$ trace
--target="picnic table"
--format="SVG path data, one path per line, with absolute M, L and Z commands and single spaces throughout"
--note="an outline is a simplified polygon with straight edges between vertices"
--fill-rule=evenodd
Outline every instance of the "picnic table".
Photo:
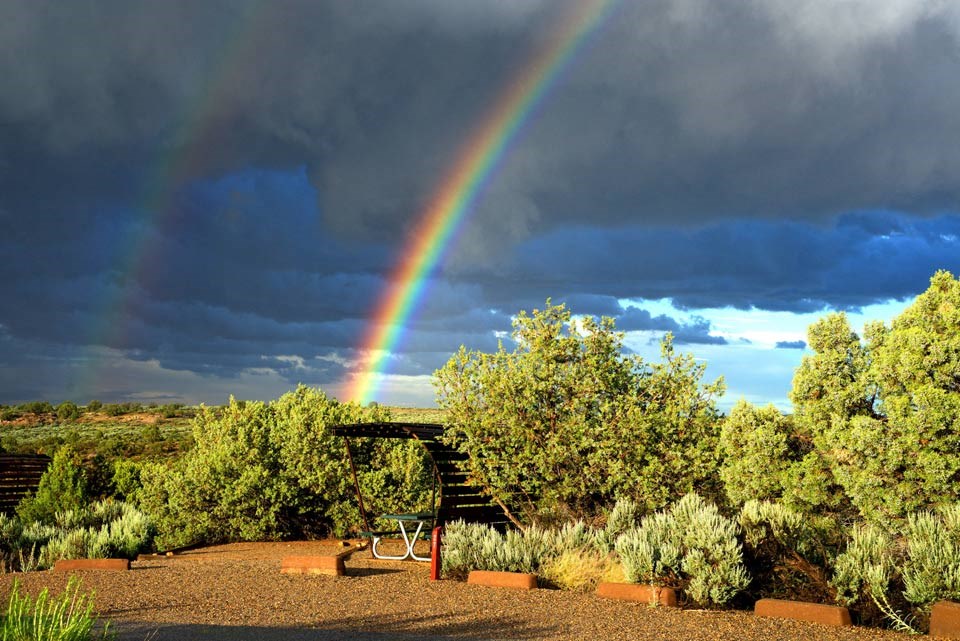
M 381 532 L 364 532 L 360 534 L 372 537 L 371 551 L 375 558 L 387 560 L 402 560 L 411 559 L 419 561 L 431 561 L 431 556 L 421 557 L 415 553 L 414 547 L 418 539 L 422 536 L 429 535 L 432 529 L 432 524 L 435 518 L 433 512 L 416 513 L 384 514 L 380 518 L 396 521 L 399 529 L 395 531 Z M 385 534 L 397 534 L 398 532 L 401 536 L 406 548 L 404 553 L 400 555 L 386 555 L 379 552 L 378 547 Z M 407 527 L 416 525 L 412 533 L 408 532 Z

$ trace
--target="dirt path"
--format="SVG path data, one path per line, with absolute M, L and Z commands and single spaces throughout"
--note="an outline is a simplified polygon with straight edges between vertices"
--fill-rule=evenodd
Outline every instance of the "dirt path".
M 122 641 L 194 641 L 319 641 L 346 639 L 377 641 L 392 639 L 451 640 L 480 639 L 734 641 L 809 639 L 815 641 L 904 641 L 907 636 L 891 632 L 859 628 L 835 629 L 810 624 L 753 617 L 751 613 L 678 610 L 600 599 L 594 595 L 546 590 L 524 592 L 468 585 L 452 581 L 430 582 L 428 564 L 370 560 L 368 552 L 357 552 L 347 563 L 347 577 L 279 574 L 280 558 L 289 555 L 331 554 L 338 548 L 330 542 L 236 544 L 199 549 L 171 557 L 133 562 L 131 572 L 82 572 L 84 590 L 95 590 L 98 613 L 112 622 Z M 23 575 L 0 575 L 0 595 L 5 600 L 15 577 L 27 592 L 36 593 L 45 586 L 56 592 L 66 584 L 66 575 L 43 572 Z

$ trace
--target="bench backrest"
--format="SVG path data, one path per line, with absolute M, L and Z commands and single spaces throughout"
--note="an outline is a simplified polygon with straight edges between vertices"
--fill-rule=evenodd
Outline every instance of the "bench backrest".
M 440 497 L 436 509 L 436 526 L 442 526 L 449 522 L 461 519 L 466 522 L 490 524 L 500 529 L 506 528 L 510 521 L 503 509 L 481 494 L 477 488 L 467 485 L 467 474 L 462 467 L 462 462 L 466 460 L 467 456 L 439 440 L 445 428 L 440 424 L 391 422 L 331 426 L 331 433 L 346 437 L 401 438 L 413 438 L 421 442 L 433 461 Z
M 0 454 L 0 513 L 12 513 L 22 498 L 27 494 L 37 490 L 40 480 L 52 460 L 47 455 L 26 455 Z

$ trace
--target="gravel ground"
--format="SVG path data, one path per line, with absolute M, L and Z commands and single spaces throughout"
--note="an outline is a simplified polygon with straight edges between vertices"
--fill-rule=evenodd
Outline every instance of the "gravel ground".
M 170 557 L 148 558 L 132 563 L 130 572 L 83 571 L 83 590 L 94 590 L 98 615 L 109 620 L 122 641 L 196 641 L 321 641 L 345 639 L 383 641 L 390 639 L 451 640 L 457 639 L 630 640 L 754 641 L 767 640 L 858 641 L 905 641 L 905 634 L 862 628 L 832 628 L 798 622 L 754 617 L 746 612 L 679 610 L 601 599 L 592 594 L 548 590 L 520 591 L 475 586 L 453 581 L 429 582 L 429 564 L 372 560 L 368 551 L 359 551 L 346 561 L 347 577 L 279 574 L 280 559 L 288 555 L 332 554 L 339 549 L 334 541 L 236 544 L 197 549 Z M 25 592 L 36 593 L 46 585 L 55 593 L 66 584 L 67 577 L 51 571 L 14 575 L 0 575 L 0 594 L 5 602 L 14 578 L 19 580 Z

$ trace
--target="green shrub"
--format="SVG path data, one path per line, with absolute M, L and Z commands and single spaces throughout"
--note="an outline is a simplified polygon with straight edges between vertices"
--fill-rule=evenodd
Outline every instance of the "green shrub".
M 58 511 L 75 510 L 84 507 L 88 499 L 87 482 L 76 452 L 67 445 L 57 451 L 49 467 L 42 476 L 36 493 L 26 496 L 17 507 L 16 511 L 23 521 L 29 523 L 35 521 L 52 523 Z
M 142 489 L 142 482 L 141 478 L 142 464 L 128 459 L 121 458 L 114 460 L 112 466 L 113 473 L 110 484 L 112 489 L 112 494 L 118 499 L 137 503 L 139 495 Z
M 750 579 L 742 560 L 742 548 L 737 538 L 738 528 L 737 524 L 721 515 L 716 507 L 694 494 L 688 494 L 668 510 L 654 514 L 643 519 L 640 526 L 622 535 L 617 541 L 616 550 L 624 566 L 624 574 L 628 581 L 676 587 L 682 588 L 689 597 L 703 605 L 723 605 L 748 586 Z
M 98 400 L 92 400 L 87 403 L 86 409 L 91 412 L 96 412 L 100 410 L 103 406 L 102 402 Z
M 64 421 L 76 420 L 80 417 L 81 413 L 77 405 L 70 401 L 66 401 L 58 405 L 56 409 L 57 416 L 59 420 Z
M 851 329 L 845 314 L 830 314 L 810 327 L 807 339 L 813 354 L 805 357 L 796 372 L 791 394 L 797 428 L 811 440 L 833 482 L 843 489 L 839 496 L 869 521 L 887 525 L 904 519 L 911 513 L 960 500 L 960 393 L 957 386 L 957 372 L 960 367 L 960 283 L 947 271 L 938 271 L 931 279 L 929 288 L 887 326 L 879 322 L 866 326 L 863 340 Z
M 18 408 L 22 413 L 30 413 L 37 415 L 54 412 L 54 408 L 48 401 L 32 401 L 20 405 Z
M 302 386 L 271 403 L 231 401 L 223 408 L 201 408 L 193 423 L 194 447 L 172 465 L 148 464 L 141 468 L 142 489 L 137 498 L 144 510 L 154 518 L 158 528 L 158 546 L 166 549 L 197 543 L 274 539 L 328 534 L 342 535 L 361 526 L 344 440 L 329 433 L 327 425 L 384 419 L 385 414 L 327 398 L 322 392 Z M 403 512 L 429 503 L 429 473 L 425 474 L 422 454 L 412 455 L 414 443 L 402 443 L 389 439 L 354 439 L 354 456 L 362 490 L 375 494 L 363 497 L 370 513 L 385 512 L 385 503 Z M 379 492 L 379 484 L 390 485 L 392 494 L 385 499 Z M 409 479 L 402 491 L 394 488 L 398 478 Z
M 51 598 L 48 589 L 44 588 L 35 600 L 28 595 L 21 595 L 18 582 L 14 582 L 6 610 L 0 626 L 0 638 L 12 641 L 89 641 L 93 639 L 112 639 L 116 637 L 109 630 L 109 624 L 105 624 L 102 631 L 95 631 L 94 604 L 91 596 L 79 593 L 80 580 L 73 576 L 68 580 L 66 588 L 60 596 Z
M 15 408 L 6 407 L 0 410 L 0 420 L 7 421 L 13 421 L 21 416 L 21 412 Z
M 724 389 L 722 381 L 702 385 L 705 367 L 691 356 L 676 354 L 669 334 L 662 343 L 662 363 L 649 363 L 623 352 L 623 334 L 615 331 L 613 318 L 581 318 L 573 322 L 570 310 L 547 303 L 546 309 L 518 315 L 514 323 L 515 350 L 486 353 L 461 349 L 434 376 L 439 405 L 447 414 L 446 441 L 469 457 L 465 464 L 473 483 L 494 499 L 518 513 L 513 515 L 515 523 L 534 522 L 538 514 L 551 513 L 567 518 L 592 518 L 610 507 L 619 498 L 630 498 L 647 510 L 661 508 L 673 497 L 692 491 L 715 492 L 718 487 L 716 449 L 720 423 L 714 400 Z

